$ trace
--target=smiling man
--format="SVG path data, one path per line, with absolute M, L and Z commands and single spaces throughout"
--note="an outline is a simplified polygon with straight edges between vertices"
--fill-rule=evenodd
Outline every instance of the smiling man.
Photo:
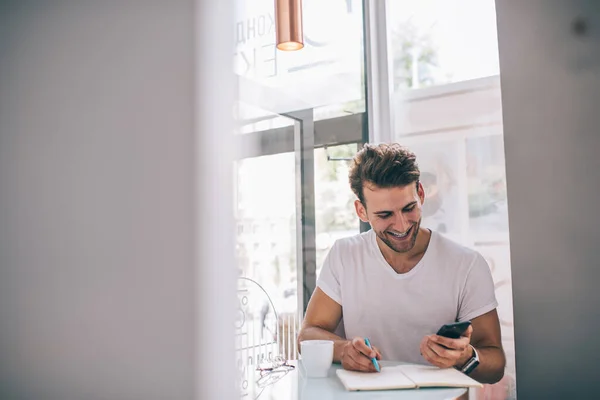
M 407 149 L 397 144 L 367 145 L 354 158 L 349 178 L 351 187 L 356 196 L 355 207 L 360 220 L 370 223 L 372 229 L 362 234 L 336 241 L 325 261 L 309 304 L 298 340 L 327 339 L 334 341 L 334 361 L 341 363 L 345 369 L 375 372 L 371 358 L 435 365 L 443 368 L 454 367 L 483 383 L 495 383 L 503 377 L 505 362 L 493 282 L 488 265 L 479 253 L 458 244 L 431 230 L 421 227 L 421 217 L 425 196 L 415 155 Z M 458 339 L 449 339 L 435 334 L 442 325 L 457 321 L 472 321 L 471 327 Z M 369 338 L 374 349 L 365 346 L 365 338 Z

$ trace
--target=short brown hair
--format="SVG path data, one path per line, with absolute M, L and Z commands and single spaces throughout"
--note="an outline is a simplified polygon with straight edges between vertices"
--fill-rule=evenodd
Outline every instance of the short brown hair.
M 396 143 L 390 144 L 365 144 L 363 148 L 357 153 L 353 159 L 351 168 L 349 174 L 349 180 L 351 188 L 363 205 L 365 204 L 363 191 L 365 183 L 369 183 L 382 188 L 405 186 L 415 182 L 417 187 L 420 176 L 420 171 L 417 163 L 415 154 L 408 149 Z

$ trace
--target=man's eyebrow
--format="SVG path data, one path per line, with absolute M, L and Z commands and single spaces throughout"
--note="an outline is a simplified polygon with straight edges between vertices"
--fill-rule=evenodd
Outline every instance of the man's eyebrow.
M 372 213 L 374 214 L 390 214 L 394 212 L 390 210 L 380 210 L 382 211 L 376 211 Z M 416 204 L 417 202 L 418 201 L 414 201 L 410 203 L 409 203 L 402 208 L 402 210 L 403 210 L 412 206 Z
M 410 207 L 416 204 L 417 202 L 418 201 L 414 201 L 404 206 L 403 209 L 409 208 Z

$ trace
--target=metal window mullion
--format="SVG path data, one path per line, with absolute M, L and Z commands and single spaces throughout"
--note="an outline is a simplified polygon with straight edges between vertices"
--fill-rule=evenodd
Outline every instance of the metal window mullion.
M 286 127 L 274 128 L 266 130 L 236 135 L 239 158 L 246 158 L 290 152 L 294 151 L 294 126 L 288 126 Z M 364 140 L 363 133 L 366 122 L 366 113 L 356 114 L 313 122 L 314 140 L 314 144 L 315 148 L 325 146 L 334 146 L 344 144 L 360 142 Z
M 314 166 L 314 123 L 312 110 L 304 110 L 284 115 L 295 120 L 294 141 L 296 167 L 296 210 L 297 278 L 298 284 L 297 289 L 299 305 L 302 305 L 302 316 L 306 310 L 309 300 L 316 286 L 316 256 L 315 207 Z
M 392 87 L 391 73 L 392 69 L 387 34 L 388 27 L 386 10 L 387 0 L 364 0 L 363 4 L 364 10 L 366 82 L 366 93 L 368 120 L 369 143 L 391 142 L 393 138 Z

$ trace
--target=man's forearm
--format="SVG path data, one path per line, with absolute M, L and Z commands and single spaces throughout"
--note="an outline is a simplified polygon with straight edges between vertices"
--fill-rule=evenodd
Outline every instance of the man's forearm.
M 475 346 L 478 354 L 480 363 L 469 376 L 482 383 L 496 383 L 503 377 L 505 365 L 505 355 L 502 349 L 497 347 L 479 347 Z
M 334 362 L 340 362 L 342 355 L 344 345 L 349 341 L 338 336 L 333 333 L 321 328 L 317 327 L 303 327 L 298 336 L 298 349 L 301 349 L 300 342 L 304 340 L 332 340 L 334 343 Z

